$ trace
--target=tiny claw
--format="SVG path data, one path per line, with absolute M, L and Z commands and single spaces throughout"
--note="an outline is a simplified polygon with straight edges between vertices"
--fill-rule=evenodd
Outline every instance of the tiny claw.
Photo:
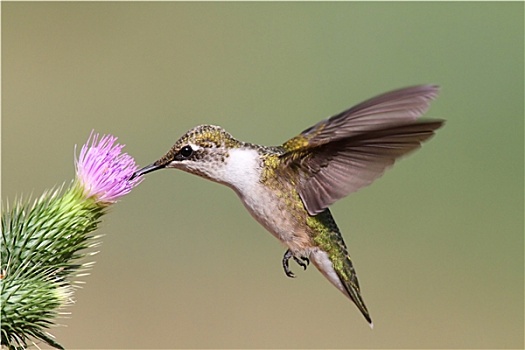
M 310 262 L 309 258 L 305 257 L 301 257 L 302 260 L 306 262 L 306 266 L 309 266 Z
M 309 265 L 309 259 L 305 257 L 302 257 L 298 258 L 294 256 L 293 257 L 293 258 L 297 264 L 303 268 L 303 270 L 306 270 L 308 265 Z

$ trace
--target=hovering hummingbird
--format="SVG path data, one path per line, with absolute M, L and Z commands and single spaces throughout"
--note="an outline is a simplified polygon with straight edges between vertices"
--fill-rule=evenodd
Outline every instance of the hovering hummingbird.
M 190 130 L 176 141 L 172 148 L 160 159 L 136 172 L 133 178 L 162 168 L 177 168 L 227 186 L 234 190 L 252 216 L 287 247 L 281 263 L 287 277 L 296 277 L 289 267 L 290 258 L 305 270 L 311 260 L 318 270 L 338 289 L 355 303 L 372 328 L 373 323 L 361 295 L 358 279 L 342 235 L 328 208 L 334 202 L 368 185 L 378 178 L 400 157 L 420 147 L 421 143 L 431 137 L 443 124 L 442 120 L 416 120 L 429 109 L 430 102 L 438 95 L 438 86 L 422 85 L 392 91 L 370 99 L 316 124 L 279 146 L 267 147 L 238 140 L 219 126 L 201 125 Z

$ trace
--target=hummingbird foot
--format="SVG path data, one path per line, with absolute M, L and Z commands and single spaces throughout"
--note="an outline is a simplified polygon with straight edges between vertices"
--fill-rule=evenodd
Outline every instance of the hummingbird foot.
M 282 262 L 283 268 L 286 275 L 291 278 L 295 278 L 296 277 L 294 273 L 290 270 L 289 265 L 289 261 L 292 257 L 298 265 L 302 267 L 305 271 L 310 262 L 308 258 L 303 256 L 299 258 L 297 257 L 288 249 L 285 253 L 283 257 Z

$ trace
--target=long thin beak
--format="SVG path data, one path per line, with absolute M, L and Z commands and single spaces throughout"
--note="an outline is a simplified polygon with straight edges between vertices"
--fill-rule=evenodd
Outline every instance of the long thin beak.
M 132 180 L 135 178 L 154 171 L 157 170 L 164 168 L 165 168 L 165 165 L 158 165 L 154 163 L 153 163 L 137 171 L 131 176 L 130 180 Z

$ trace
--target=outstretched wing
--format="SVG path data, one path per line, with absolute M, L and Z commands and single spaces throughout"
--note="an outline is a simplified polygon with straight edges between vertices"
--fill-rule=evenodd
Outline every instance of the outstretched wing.
M 369 184 L 382 175 L 386 169 L 392 165 L 396 159 L 420 147 L 421 143 L 431 137 L 444 122 L 440 120 L 416 121 L 428 109 L 430 101 L 437 96 L 438 87 L 425 85 L 396 90 L 373 98 L 321 122 L 306 130 L 298 136 L 284 143 L 283 166 L 298 172 L 299 177 L 297 189 L 310 215 L 316 215 L 339 199 Z

